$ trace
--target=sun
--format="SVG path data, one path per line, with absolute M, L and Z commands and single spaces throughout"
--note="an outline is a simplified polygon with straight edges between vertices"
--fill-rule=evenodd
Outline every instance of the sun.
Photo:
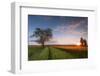
M 80 46 L 82 44 L 80 43 L 76 43 L 77 46 Z

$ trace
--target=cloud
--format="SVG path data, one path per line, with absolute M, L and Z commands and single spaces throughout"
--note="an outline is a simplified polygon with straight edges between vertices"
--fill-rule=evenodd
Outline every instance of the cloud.
M 79 42 L 79 39 L 75 38 L 58 38 L 55 40 L 58 40 L 58 44 L 75 44 Z
M 58 38 L 54 38 L 53 41 L 55 42 L 51 43 L 53 42 L 49 42 L 45 43 L 50 45 L 51 44 L 52 45 L 53 44 L 57 45 L 56 44 L 62 45 L 66 45 L 75 44 L 79 43 L 79 39 L 75 38 L 71 38 L 62 37 Z
M 43 19 L 47 20 L 51 20 L 53 18 L 51 16 L 47 16 L 45 17 L 44 15 Z
M 81 29 L 84 27 L 82 27 L 85 22 L 83 19 L 82 21 L 78 22 L 73 22 L 73 23 L 69 25 L 65 24 L 60 25 L 55 28 L 54 29 L 55 32 L 58 32 L 66 34 L 79 35 L 81 36 L 86 34 L 88 32 L 84 30 L 85 29 L 78 31 L 77 28 L 81 27 Z

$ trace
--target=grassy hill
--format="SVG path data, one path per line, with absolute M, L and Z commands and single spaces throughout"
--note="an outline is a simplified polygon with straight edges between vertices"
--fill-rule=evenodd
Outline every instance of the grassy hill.
M 28 49 L 28 59 L 29 61 L 34 60 L 48 60 L 63 59 L 70 59 L 83 58 L 87 58 L 88 56 L 88 52 L 87 47 L 73 46 L 62 45 L 56 46 L 58 45 L 52 46 L 54 45 L 46 46 L 44 48 L 40 46 L 30 46 L 29 44 Z

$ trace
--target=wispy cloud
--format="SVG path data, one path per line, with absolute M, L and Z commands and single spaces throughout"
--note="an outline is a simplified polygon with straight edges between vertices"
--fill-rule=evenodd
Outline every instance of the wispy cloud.
M 81 27 L 82 30 L 82 25 L 83 25 L 85 21 L 83 20 L 84 21 L 77 22 L 69 25 L 65 24 L 60 25 L 55 28 L 54 29 L 55 32 L 60 32 L 66 34 L 79 35 L 81 36 L 87 33 L 88 32 L 83 30 L 79 31 L 78 32 L 77 28 Z
M 45 20 L 51 20 L 53 18 L 49 16 L 47 16 L 42 18 Z
M 51 42 L 47 42 L 46 44 L 56 44 L 65 45 L 63 44 L 67 45 L 66 44 L 70 45 L 71 44 L 75 44 L 79 43 L 79 39 L 75 38 L 71 38 L 61 37 L 60 38 L 56 38 L 51 41 Z M 53 41 L 54 42 L 52 42 L 52 41 Z

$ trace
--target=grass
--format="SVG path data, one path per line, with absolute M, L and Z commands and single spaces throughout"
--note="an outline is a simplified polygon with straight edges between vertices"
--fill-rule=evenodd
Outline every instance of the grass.
M 72 48 L 68 48 L 68 46 L 64 47 L 66 46 L 62 47 L 64 46 L 58 46 L 60 47 L 56 46 L 45 46 L 44 48 L 40 46 L 28 46 L 28 59 L 29 61 L 34 60 L 47 60 L 62 59 L 70 59 L 83 58 L 87 58 L 88 56 L 88 51 L 86 47 L 81 47 L 73 46 Z

